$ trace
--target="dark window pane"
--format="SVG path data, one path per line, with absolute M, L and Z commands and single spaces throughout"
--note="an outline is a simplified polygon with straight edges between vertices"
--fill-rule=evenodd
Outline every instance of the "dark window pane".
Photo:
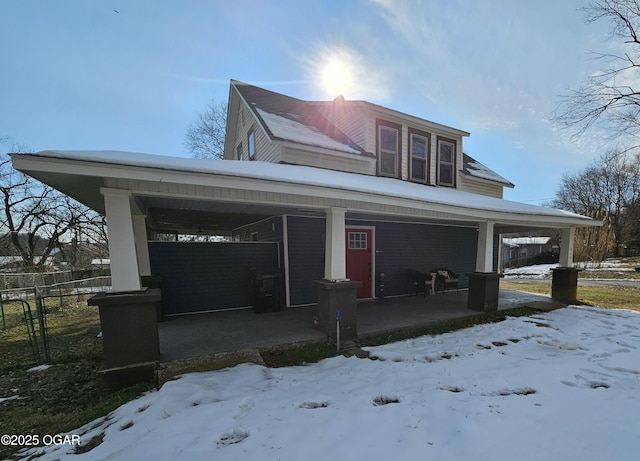
M 386 150 L 397 151 L 397 144 L 398 146 L 397 137 L 397 130 L 382 126 L 380 128 L 380 149 Z
M 413 179 L 424 180 L 426 179 L 426 161 L 418 158 L 413 158 L 411 165 L 411 175 Z
M 441 164 L 440 167 L 440 183 L 445 184 L 453 184 L 453 165 Z
M 255 155 L 255 143 L 254 134 L 252 130 L 248 135 L 248 147 L 249 159 L 253 159 Z
M 445 143 L 440 143 L 440 153 L 439 151 L 440 158 L 440 162 L 453 163 L 453 147 L 451 144 Z
M 411 144 L 411 155 L 415 157 L 419 157 L 425 159 L 427 155 L 427 142 L 426 138 L 422 137 L 423 136 L 412 135 L 411 139 L 412 143 Z
M 387 174 L 396 175 L 397 155 L 395 154 L 387 153 L 382 151 L 380 160 L 381 160 L 380 168 L 382 173 Z

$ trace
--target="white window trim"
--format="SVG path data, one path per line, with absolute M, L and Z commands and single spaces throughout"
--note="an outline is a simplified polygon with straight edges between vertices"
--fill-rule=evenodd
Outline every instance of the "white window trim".
M 383 121 L 379 121 L 376 125 L 376 139 L 378 159 L 378 165 L 377 167 L 379 176 L 398 178 L 399 174 L 399 161 L 401 153 L 401 147 L 402 143 L 401 140 L 402 132 L 401 127 L 392 126 L 390 121 L 388 125 Z M 382 149 L 381 134 L 383 128 L 394 131 L 396 134 L 396 148 L 394 151 L 386 149 Z M 391 173 L 383 171 L 382 166 L 382 154 L 389 154 L 394 155 L 395 159 L 394 164 L 394 172 Z
M 452 187 L 456 187 L 456 154 L 457 156 L 456 147 L 456 143 L 450 140 L 444 139 L 438 139 L 437 144 L 437 184 L 443 186 Z M 440 150 L 443 144 L 451 145 L 452 151 L 452 162 L 445 162 L 441 159 Z M 451 178 L 451 182 L 443 182 L 441 178 L 441 165 L 450 165 L 452 171 Z
M 428 134 L 414 131 L 410 128 L 408 133 L 409 137 L 408 149 L 409 173 L 409 180 L 415 182 L 426 183 L 430 182 L 429 174 L 430 152 L 430 138 Z M 414 158 L 413 153 L 413 137 L 419 137 L 425 140 L 426 155 L 424 159 L 417 157 L 420 161 L 424 161 L 424 179 L 414 177 L 413 172 L 413 162 Z

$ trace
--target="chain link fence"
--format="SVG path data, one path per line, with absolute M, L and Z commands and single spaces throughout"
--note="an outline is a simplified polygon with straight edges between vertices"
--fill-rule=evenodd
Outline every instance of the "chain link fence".
M 29 287 L 4 289 L 0 290 L 0 311 L 2 319 L 2 327 L 4 331 L 7 327 L 5 308 L 10 305 L 17 304 L 22 306 L 23 316 L 34 358 L 39 363 L 45 363 L 50 360 L 50 353 L 48 337 L 46 316 L 47 312 L 47 301 L 51 306 L 51 299 L 61 307 L 69 303 L 70 299 L 80 300 L 82 296 L 111 290 L 111 276 L 102 276 Z

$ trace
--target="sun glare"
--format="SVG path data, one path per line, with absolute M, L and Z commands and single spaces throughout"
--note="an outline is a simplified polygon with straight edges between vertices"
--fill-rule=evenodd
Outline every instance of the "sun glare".
M 303 58 L 306 73 L 314 84 L 315 88 L 318 92 L 317 97 L 324 99 L 334 99 L 340 95 L 348 100 L 359 99 L 374 99 L 382 101 L 388 97 L 386 90 L 386 80 L 389 73 L 381 66 L 377 66 L 375 72 L 371 72 L 364 57 L 356 50 L 343 45 L 336 45 L 332 46 L 318 46 L 314 52 Z
M 336 96 L 343 94 L 351 84 L 351 76 L 348 67 L 340 60 L 334 58 L 327 63 L 324 68 L 322 78 L 325 89 L 331 94 Z

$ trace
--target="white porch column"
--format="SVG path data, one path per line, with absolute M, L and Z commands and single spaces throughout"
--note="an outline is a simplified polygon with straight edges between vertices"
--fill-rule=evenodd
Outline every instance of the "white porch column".
M 494 222 L 489 221 L 479 223 L 478 243 L 477 248 L 476 268 L 476 272 L 481 272 L 488 273 L 493 272 L 493 240 Z
M 148 247 L 148 242 L 146 224 L 146 217 L 142 214 L 133 214 L 133 227 L 135 238 L 135 242 L 137 253 L 137 258 L 140 276 L 146 276 L 151 275 L 150 263 Z
M 575 228 L 571 227 L 567 228 L 561 230 L 560 246 L 559 267 L 573 267 L 574 237 L 575 239 Z
M 130 199 L 130 191 L 102 188 L 101 192 L 104 198 L 108 233 L 112 285 L 113 291 L 133 291 L 141 289 L 140 278 Z
M 324 278 L 327 280 L 335 281 L 346 280 L 346 275 L 345 221 L 346 208 L 333 207 L 326 210 L 325 274 Z

